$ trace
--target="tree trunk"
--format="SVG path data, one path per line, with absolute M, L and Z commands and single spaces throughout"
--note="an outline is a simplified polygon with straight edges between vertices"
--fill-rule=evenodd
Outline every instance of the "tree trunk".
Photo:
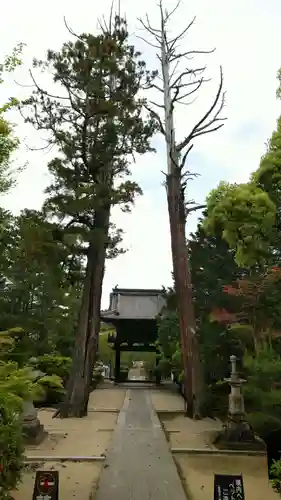
M 199 354 L 199 347 L 196 332 L 196 322 L 192 294 L 192 286 L 189 266 L 188 251 L 186 243 L 185 228 L 186 218 L 184 201 L 181 187 L 180 168 L 171 174 L 167 174 L 167 192 L 169 216 L 171 233 L 171 242 L 173 261 L 173 267 L 176 293 L 177 297 L 179 321 L 182 358 L 184 370 L 184 391 L 187 407 L 187 415 L 196 418 L 200 418 L 200 397 L 202 389 L 202 379 Z
M 65 397 L 60 409 L 59 414 L 61 418 L 74 417 L 82 417 L 86 415 L 91 386 L 92 372 L 97 352 L 99 328 L 100 326 L 100 309 L 105 260 L 109 229 L 110 207 L 109 205 L 96 211 L 94 224 L 94 228 L 88 251 L 86 273 L 75 342 L 74 359 Z

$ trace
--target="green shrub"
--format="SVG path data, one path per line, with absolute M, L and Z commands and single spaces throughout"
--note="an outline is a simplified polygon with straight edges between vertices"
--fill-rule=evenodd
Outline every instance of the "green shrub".
M 65 392 L 62 379 L 56 375 L 45 375 L 38 380 L 38 384 L 43 390 L 43 397 L 37 400 L 41 403 L 52 405 L 57 404 L 62 401 Z
M 40 356 L 33 362 L 33 367 L 45 373 L 49 376 L 56 375 L 62 379 L 64 384 L 66 382 L 69 376 L 70 371 L 72 363 L 71 358 L 57 355 L 52 355 L 47 354 Z
M 17 485 L 20 480 L 24 457 L 23 454 L 24 450 L 21 424 L 19 418 L 19 414 L 21 410 L 21 399 L 14 395 L 6 393 L 0 389 L 0 466 L 0 500 L 9 500 L 12 498 L 10 493 Z
M 281 459 L 279 460 L 273 460 L 273 462 L 270 468 L 270 474 L 272 478 L 270 482 L 274 490 L 281 496 Z
M 2 394 L 12 394 L 16 398 L 18 398 L 19 402 L 23 399 L 35 399 L 42 396 L 42 389 L 34 379 L 33 381 L 32 372 L 29 367 L 23 368 L 18 368 L 17 363 L 13 362 L 7 362 L 0 361 L 0 390 Z
M 245 355 L 244 360 L 244 370 L 247 381 L 243 389 L 245 401 L 245 406 L 248 416 L 249 421 L 257 434 L 266 439 L 269 429 L 271 431 L 281 429 L 281 392 L 279 385 L 281 378 L 281 358 L 275 352 L 270 349 L 262 349 L 256 357 Z
M 21 422 L 19 417 L 21 412 L 23 399 L 33 398 L 37 396 L 41 393 L 41 389 L 33 382 L 29 368 L 19 369 L 17 363 L 12 362 L 6 363 L 2 361 L 0 363 L 0 463 L 1 467 L 0 476 L 0 500 L 7 500 L 11 498 L 10 491 L 15 489 L 20 478 L 21 467 L 23 464 L 23 442 Z

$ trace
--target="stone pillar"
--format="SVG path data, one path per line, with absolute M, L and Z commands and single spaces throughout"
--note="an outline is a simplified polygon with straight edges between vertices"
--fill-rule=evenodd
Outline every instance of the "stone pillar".
M 115 383 L 117 383 L 119 381 L 120 377 L 121 359 L 121 356 L 120 347 L 117 343 L 115 346 Z

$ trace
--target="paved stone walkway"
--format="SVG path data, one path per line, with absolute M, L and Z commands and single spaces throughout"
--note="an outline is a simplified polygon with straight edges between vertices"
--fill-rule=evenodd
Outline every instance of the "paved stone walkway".
M 139 386 L 135 388 L 128 389 L 113 438 L 105 467 L 102 473 L 98 490 L 94 500 L 187 500 L 161 425 L 152 405 L 150 391 Z

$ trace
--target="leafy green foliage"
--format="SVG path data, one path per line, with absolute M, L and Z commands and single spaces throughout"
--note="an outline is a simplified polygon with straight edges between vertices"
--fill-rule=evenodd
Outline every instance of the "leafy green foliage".
M 235 258 L 238 265 L 245 266 L 253 266 L 257 261 L 262 263 L 268 254 L 269 246 L 269 241 L 272 236 L 276 219 L 276 206 L 265 191 L 257 187 L 254 183 L 240 184 L 229 184 L 222 182 L 216 189 L 211 192 L 207 199 L 207 215 L 203 225 L 209 233 L 213 233 L 217 230 L 221 231 L 223 238 L 235 252 Z
M 37 401 L 41 406 L 44 405 L 51 406 L 60 402 L 65 394 L 65 386 L 69 376 L 72 363 L 71 358 L 58 355 L 46 354 L 42 356 L 31 358 L 29 362 L 35 374 L 39 374 L 36 379 L 39 387 L 42 388 L 42 396 Z
M 180 353 L 180 346 L 179 341 L 180 335 L 177 311 L 166 309 L 161 315 L 158 322 L 158 341 L 159 351 L 161 356 L 159 364 L 159 369 L 164 376 L 166 376 L 172 372 L 179 377 L 183 368 Z
M 240 277 L 247 275 L 247 270 L 238 267 L 234 259 L 235 252 L 230 248 L 218 230 L 214 235 L 207 234 L 201 221 L 198 226 L 197 230 L 191 237 L 189 241 L 190 259 L 195 306 L 197 318 L 197 331 L 199 336 L 201 357 L 205 382 L 210 388 L 210 392 L 214 389 L 213 384 L 227 376 L 229 368 L 228 364 L 230 355 L 234 354 L 241 358 L 241 344 L 239 336 L 234 332 L 227 331 L 224 324 L 220 324 L 210 321 L 210 312 L 217 308 L 226 309 L 231 312 L 233 308 L 233 298 L 227 295 L 223 290 L 225 285 Z
M 63 353 L 70 354 L 74 339 L 74 325 L 77 318 L 83 272 L 81 256 L 72 255 L 68 246 L 54 239 L 55 225 L 47 222 L 45 217 L 39 212 L 26 210 L 19 216 L 13 216 L 8 213 L 3 213 L 2 224 L 3 230 L 0 244 L 2 281 L 0 287 L 1 329 L 8 329 L 16 341 L 9 353 L 9 357 L 21 364 L 25 364 L 30 356 L 36 356 L 52 351 L 58 346 Z
M 14 180 L 10 166 L 12 153 L 18 148 L 19 143 L 18 139 L 14 135 L 13 128 L 5 118 L 4 114 L 10 109 L 18 104 L 18 100 L 11 98 L 7 103 L 0 105 L 0 195 L 7 192 L 14 184 Z M 6 71 L 7 72 L 12 72 L 17 66 L 21 65 L 21 55 L 23 46 L 20 42 L 14 49 L 11 55 L 5 57 L 4 62 L 0 64 L 0 84 L 3 84 Z M 0 232 L 1 230 L 1 222 L 0 224 Z
M 224 325 L 216 323 L 210 321 L 210 311 L 220 305 L 231 310 L 233 300 L 223 292 L 223 286 L 246 272 L 244 269 L 239 269 L 234 260 L 234 252 L 220 236 L 218 232 L 214 235 L 208 235 L 204 229 L 203 224 L 199 223 L 196 234 L 192 234 L 189 243 L 190 260 L 195 306 L 197 317 L 197 332 L 200 343 L 200 352 L 206 386 L 209 386 L 211 392 L 215 383 L 228 375 L 229 368 L 228 364 L 230 355 L 235 353 L 239 358 L 243 352 L 239 336 L 234 332 L 227 331 Z M 174 292 L 170 290 L 167 295 L 167 307 L 159 319 L 159 327 L 158 331 L 161 357 L 160 367 L 164 373 L 172 371 L 180 375 L 182 368 L 179 345 L 179 332 L 178 319 Z
M 249 420 L 256 432 L 264 438 L 266 438 L 270 431 L 281 430 L 281 392 L 280 388 L 281 372 L 281 359 L 279 355 L 270 348 L 266 347 L 259 352 L 258 356 L 254 357 L 246 353 L 244 359 L 244 372 L 248 381 L 244 389 L 245 403 L 247 410 Z
M 40 388 L 37 383 L 33 381 L 31 370 L 27 367 L 23 368 L 18 368 L 17 363 L 13 362 L 0 362 L 0 370 L 1 390 L 4 392 L 10 393 L 14 395 L 16 400 L 17 398 L 26 399 L 35 399 L 41 396 L 42 392 Z
M 108 343 L 108 334 L 113 330 L 108 330 L 108 332 L 109 333 L 100 331 L 99 338 L 99 361 L 103 362 L 104 364 L 108 365 L 112 362 L 113 358 L 113 355 L 112 350 Z
M 65 391 L 62 378 L 57 375 L 53 374 L 54 375 L 46 375 L 38 379 L 37 383 L 42 390 L 44 395 L 39 399 L 40 403 L 46 405 L 53 405 L 59 403 L 62 399 L 65 393 Z
M 2 389 L 0 389 L 0 450 L 1 454 L 0 465 L 0 496 L 1 500 L 11 500 L 11 490 L 15 489 L 21 477 L 21 470 L 23 463 L 23 454 L 24 450 L 21 425 L 18 417 L 18 413 L 20 408 L 19 402 L 11 395 Z
M 274 490 L 281 496 L 281 459 L 279 460 L 273 460 L 273 462 L 270 469 L 271 478 L 271 484 Z
M 278 213 L 279 215 L 280 203 L 281 172 L 281 116 L 277 121 L 277 127 L 267 144 L 267 148 L 266 152 L 261 159 L 260 165 L 256 172 L 252 176 L 252 180 L 262 189 L 267 193 L 278 209 Z
M 10 500 L 11 496 L 10 492 L 16 487 L 21 475 L 21 468 L 23 464 L 23 442 L 20 415 L 22 408 L 22 403 L 23 399 L 31 399 L 37 397 L 42 394 L 40 387 L 34 382 L 30 368 L 19 368 L 16 362 L 6 362 L 1 360 L 0 363 L 0 462 L 0 494 L 1 500 Z M 3 359 L 3 351 L 10 348 L 10 343 L 1 343 L 1 356 Z M 1 338 L 8 337 L 8 333 L 5 331 Z
M 253 175 L 253 180 L 259 188 L 263 189 L 274 203 L 276 207 L 276 222 L 273 234 L 269 241 L 270 247 L 270 256 L 272 265 L 280 264 L 281 238 L 280 234 L 281 224 L 281 199 L 280 195 L 281 177 L 281 116 L 277 121 L 277 127 L 267 144 L 267 149 L 261 160 L 260 165 L 256 172 Z
M 42 355 L 44 356 L 39 356 L 33 364 L 34 368 L 42 371 L 48 376 L 52 376 L 54 375 L 65 381 L 67 380 L 71 369 L 72 359 L 69 357 L 62 356 L 49 354 Z
M 25 44 L 21 42 L 14 47 L 14 48 L 11 54 L 7 55 L 6 56 L 3 63 L 0 63 L 0 84 L 4 82 L 3 77 L 5 72 L 13 72 L 16 68 L 17 67 L 22 65 L 22 59 L 21 59 L 23 48 Z
M 13 180 L 10 174 L 10 161 L 12 153 L 17 149 L 19 143 L 17 138 L 13 137 L 13 129 L 9 124 L 1 115 L 1 109 L 0 112 L 0 194 L 4 194 L 11 188 L 13 184 Z

